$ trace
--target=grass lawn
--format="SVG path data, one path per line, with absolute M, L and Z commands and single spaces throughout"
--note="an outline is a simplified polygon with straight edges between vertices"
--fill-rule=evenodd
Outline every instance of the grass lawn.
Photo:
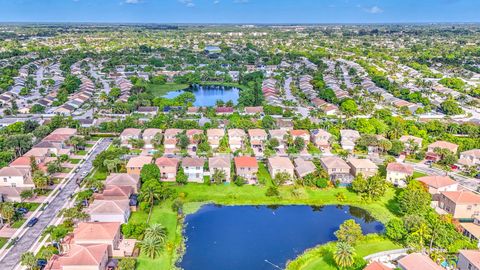
M 72 168 L 68 168 L 64 167 L 63 169 L 62 167 L 61 173 L 71 173 L 69 172 L 73 169 Z
M 160 85 L 156 84 L 150 84 L 146 85 L 147 90 L 150 90 L 154 96 L 159 97 L 161 97 L 168 93 L 168 92 L 182 90 L 187 88 L 190 86 L 187 84 L 165 83 L 167 84 Z
M 25 223 L 26 219 L 22 218 L 23 219 L 20 219 L 14 222 L 11 226 L 13 228 L 19 228 Z
M 0 248 L 1 248 L 7 243 L 8 239 L 9 238 L 6 238 L 0 237 Z
M 272 178 L 266 166 L 263 162 L 258 162 L 258 167 L 259 165 L 258 172 L 258 182 L 261 184 L 265 185 L 270 185 L 272 182 Z
M 319 269 L 326 270 L 333 270 L 338 269 L 333 258 L 333 253 L 335 249 L 336 242 L 331 242 L 324 245 L 321 245 L 306 251 L 294 260 L 288 263 L 286 269 L 289 270 L 315 270 Z M 365 237 L 354 246 L 357 257 L 363 258 L 368 255 L 383 251 L 398 249 L 403 247 L 387 239 L 377 235 L 373 234 Z
M 97 170 L 96 170 L 88 176 L 88 178 L 98 180 L 105 180 L 107 177 L 108 173 L 106 172 L 101 171 Z
M 132 149 L 131 151 L 130 149 L 130 154 L 137 155 L 141 154 L 142 150 L 140 149 Z
M 78 164 L 79 163 L 81 159 L 69 159 L 69 163 L 74 164 Z
M 80 150 L 78 151 L 74 154 L 81 156 L 83 156 L 87 154 L 87 151 L 85 150 Z
M 413 177 L 414 179 L 425 176 L 427 176 L 427 174 L 421 172 L 415 171 L 414 170 Z
M 251 186 L 247 185 L 240 187 L 232 184 L 228 185 L 211 185 L 190 183 L 184 186 L 178 186 L 172 183 L 171 187 L 176 190 L 178 197 L 184 198 L 184 213 L 191 213 L 204 203 L 214 203 L 226 205 L 307 205 L 322 205 L 341 204 L 361 207 L 369 212 L 376 219 L 385 223 L 393 217 L 398 210 L 398 206 L 394 198 L 396 190 L 388 189 L 385 196 L 380 200 L 372 202 L 365 202 L 359 196 L 345 188 L 334 188 L 323 190 L 312 188 L 285 186 L 279 187 L 280 197 L 268 197 L 264 194 L 269 186 Z M 181 219 L 177 219 L 177 215 L 171 208 L 171 200 L 154 207 L 150 223 L 160 223 L 168 229 L 168 241 L 165 249 L 160 256 L 154 259 L 147 258 L 144 254 L 139 254 L 137 270 L 170 269 L 179 256 L 177 250 L 182 246 Z M 133 213 L 129 221 L 133 223 L 145 223 L 149 213 L 140 210 Z M 344 194 L 345 200 L 339 201 L 336 196 L 339 192 Z M 298 189 L 300 195 L 293 195 L 291 190 Z M 261 163 L 260 168 L 260 174 L 267 168 Z M 384 246 L 378 246 L 380 251 Z

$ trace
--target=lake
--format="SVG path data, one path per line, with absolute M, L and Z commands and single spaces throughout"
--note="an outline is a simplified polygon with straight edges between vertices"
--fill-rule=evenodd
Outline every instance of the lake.
M 169 92 L 163 97 L 168 98 L 174 98 L 187 91 L 191 92 L 195 95 L 196 99 L 193 105 L 197 107 L 201 107 L 205 106 L 209 107 L 211 106 L 215 106 L 217 100 L 221 100 L 225 102 L 231 100 L 235 104 L 237 103 L 239 96 L 239 89 L 235 87 L 222 86 L 208 85 L 195 85 L 183 90 Z
M 179 266 L 186 270 L 274 270 L 283 269 L 287 261 L 295 258 L 307 249 L 326 242 L 336 240 L 334 233 L 345 220 L 353 219 L 361 225 L 364 234 L 381 232 L 385 229 L 382 224 L 374 219 L 364 210 L 356 207 L 346 206 L 234 206 L 222 206 L 209 204 L 204 206 L 197 212 L 186 217 L 185 235 L 186 239 L 186 252 Z

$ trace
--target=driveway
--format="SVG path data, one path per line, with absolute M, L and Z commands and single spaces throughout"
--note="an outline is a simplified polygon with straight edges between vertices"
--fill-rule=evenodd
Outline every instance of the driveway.
M 65 185 L 45 208 L 38 217 L 39 221 L 33 227 L 25 229 L 28 230 L 21 236 L 17 242 L 0 261 L 1 269 L 4 270 L 13 270 L 20 261 L 21 255 L 29 250 L 32 245 L 38 240 L 42 232 L 56 216 L 65 203 L 77 188 L 76 180 L 82 175 L 82 173 L 91 171 L 92 167 L 92 162 L 98 154 L 108 148 L 112 140 L 108 138 L 100 141 L 91 152 L 91 154 L 84 163 L 79 166 L 77 172 L 70 177 Z

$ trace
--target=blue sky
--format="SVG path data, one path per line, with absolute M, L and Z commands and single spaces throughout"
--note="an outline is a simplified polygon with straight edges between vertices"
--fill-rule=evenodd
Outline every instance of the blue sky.
M 0 0 L 0 22 L 105 22 L 154 23 L 383 23 L 406 22 L 480 22 L 480 0 Z

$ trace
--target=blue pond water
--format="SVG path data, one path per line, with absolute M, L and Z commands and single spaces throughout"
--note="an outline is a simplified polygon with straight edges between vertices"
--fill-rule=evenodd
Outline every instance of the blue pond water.
M 209 86 L 195 85 L 183 90 L 169 92 L 163 97 L 169 98 L 173 98 L 178 96 L 186 91 L 192 92 L 196 96 L 196 100 L 193 105 L 198 107 L 205 106 L 209 107 L 211 106 L 215 106 L 217 100 L 221 100 L 225 102 L 231 100 L 235 104 L 237 103 L 239 96 L 239 89 L 234 87 L 216 86 L 213 85 Z
M 279 270 L 273 264 L 283 269 L 287 261 L 296 257 L 307 249 L 326 242 L 336 240 L 334 233 L 345 220 L 353 219 L 361 225 L 364 234 L 381 232 L 385 229 L 381 223 L 373 219 L 367 212 L 360 208 L 345 206 L 325 206 L 321 207 L 301 206 L 229 206 L 205 205 L 197 212 L 186 217 L 185 235 L 187 239 L 186 244 L 186 252 L 179 266 L 186 270 Z

